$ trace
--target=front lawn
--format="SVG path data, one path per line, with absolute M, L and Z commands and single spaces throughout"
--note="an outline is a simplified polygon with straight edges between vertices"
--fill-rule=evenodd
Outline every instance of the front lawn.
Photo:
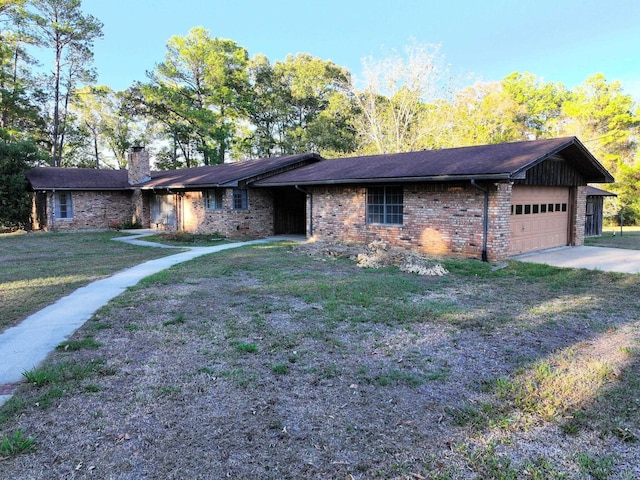
M 56 300 L 93 281 L 110 275 L 120 270 L 142 263 L 147 260 L 175 253 L 169 250 L 135 246 L 111 240 L 117 236 L 123 236 L 114 232 L 37 233 L 5 234 L 0 235 L 0 331 L 15 324 L 29 315 L 50 304 Z
M 640 250 L 640 227 L 623 227 L 622 232 L 619 227 L 608 227 L 603 230 L 603 234 L 600 236 L 585 238 L 585 245 L 590 246 L 618 248 Z
M 105 306 L 39 368 L 27 373 L 30 383 L 22 385 L 0 412 L 0 429 L 9 453 L 0 468 L 6 478 L 141 478 L 560 479 L 637 479 L 640 462 L 640 277 L 514 262 L 497 271 L 479 261 L 443 260 L 444 276 L 420 276 L 393 268 L 360 269 L 349 259 L 319 255 L 285 243 L 234 249 L 199 258 L 150 277 Z

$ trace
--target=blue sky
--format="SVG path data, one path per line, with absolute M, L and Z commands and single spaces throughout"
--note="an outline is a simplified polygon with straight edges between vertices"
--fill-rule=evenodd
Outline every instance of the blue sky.
M 250 57 L 261 52 L 273 62 L 299 52 L 305 52 L 348 68 L 356 77 L 362 72 L 362 57 L 382 58 L 384 49 L 399 49 L 413 41 L 440 45 L 440 52 L 455 74 L 462 76 L 473 74 L 474 80 L 497 81 L 512 72 L 530 72 L 548 82 L 561 82 L 572 89 L 592 73 L 603 72 L 609 81 L 621 80 L 625 91 L 640 101 L 640 0 L 392 0 L 117 0 L 83 0 L 83 10 L 104 22 L 104 38 L 95 43 L 95 60 L 100 82 L 119 90 L 146 79 L 145 73 L 163 60 L 166 42 L 172 35 L 185 35 L 193 26 L 202 26 L 211 31 L 212 36 L 231 39 L 248 50 Z

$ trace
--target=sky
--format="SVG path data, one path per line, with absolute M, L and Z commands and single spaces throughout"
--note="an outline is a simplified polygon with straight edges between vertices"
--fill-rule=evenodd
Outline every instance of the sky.
M 382 59 L 390 49 L 400 51 L 411 42 L 438 45 L 451 72 L 468 84 L 478 81 L 498 81 L 513 72 L 529 72 L 545 82 L 560 82 L 572 90 L 590 75 L 600 72 L 610 81 L 620 80 L 624 92 L 633 95 L 640 104 L 640 0 L 287 0 L 82 0 L 82 10 L 102 21 L 104 37 L 95 42 L 95 60 L 100 82 L 117 90 L 127 89 L 134 81 L 145 81 L 147 72 L 163 61 L 167 39 L 175 35 L 185 36 L 192 27 L 201 26 L 210 31 L 212 37 L 231 39 L 248 50 L 250 57 L 261 52 L 272 62 L 284 60 L 288 54 L 307 53 L 345 67 L 357 78 L 362 74 L 362 58 Z

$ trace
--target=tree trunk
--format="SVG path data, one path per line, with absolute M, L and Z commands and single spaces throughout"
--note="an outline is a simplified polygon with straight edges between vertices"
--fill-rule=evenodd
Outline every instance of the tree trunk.
M 54 75 L 54 104 L 53 127 L 53 133 L 52 135 L 53 139 L 52 152 L 52 166 L 58 167 L 62 165 L 59 156 L 59 109 L 60 85 L 61 58 L 62 54 L 62 47 L 59 42 L 57 42 Z
M 88 129 L 92 130 L 93 136 L 94 151 L 95 159 L 95 163 L 96 169 L 100 169 L 99 159 L 98 138 L 98 136 L 96 131 L 91 129 L 87 122 Z

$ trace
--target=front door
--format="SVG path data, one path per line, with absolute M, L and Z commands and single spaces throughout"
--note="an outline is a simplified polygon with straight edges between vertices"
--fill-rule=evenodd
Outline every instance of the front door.
M 274 190 L 274 234 L 300 234 L 304 235 L 306 232 L 306 195 L 295 188 L 284 188 Z
M 151 226 L 157 228 L 172 230 L 175 228 L 176 222 L 176 217 L 175 196 L 172 194 L 155 194 L 151 200 Z

